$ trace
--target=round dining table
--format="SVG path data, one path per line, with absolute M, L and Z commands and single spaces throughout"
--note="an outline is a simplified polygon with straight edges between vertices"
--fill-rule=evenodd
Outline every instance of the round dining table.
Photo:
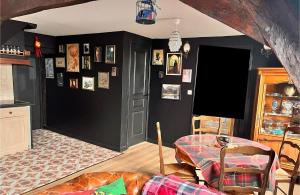
M 179 138 L 175 143 L 176 155 L 176 159 L 180 162 L 184 162 L 193 166 L 200 171 L 203 177 L 208 184 L 216 188 L 218 187 L 218 183 L 221 170 L 220 169 L 220 153 L 221 147 L 217 143 L 216 139 L 216 135 L 208 134 L 203 134 L 201 135 L 190 135 Z M 248 156 L 236 154 L 236 155 L 225 156 L 225 167 L 250 167 L 255 168 L 264 169 L 268 163 L 269 157 L 264 155 L 258 155 Z M 261 180 L 261 175 L 256 175 L 247 173 L 239 174 L 232 173 L 225 175 L 224 181 L 224 185 L 245 186 L 257 186 Z M 229 136 L 230 141 L 229 145 L 233 147 L 238 146 L 253 146 L 261 148 L 265 150 L 270 150 L 269 147 L 254 141 L 249 140 L 241 138 Z M 270 172 L 269 179 L 268 190 L 274 190 L 275 186 L 275 177 L 276 169 L 279 168 L 279 161 L 277 155 L 275 158 Z

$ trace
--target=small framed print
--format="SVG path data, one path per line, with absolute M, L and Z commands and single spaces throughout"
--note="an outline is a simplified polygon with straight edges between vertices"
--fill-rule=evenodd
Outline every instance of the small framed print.
M 95 90 L 94 81 L 94 77 L 87 77 L 83 76 L 82 79 L 82 89 L 87 90 L 93 91 Z
M 71 44 L 67 44 L 67 72 L 79 72 L 80 68 L 79 65 L 80 61 L 79 54 L 79 45 L 78 43 L 75 43 Z
M 115 64 L 115 54 L 116 46 L 114 45 L 108 45 L 106 46 L 105 57 L 105 63 L 110 64 Z
M 158 74 L 158 78 L 162 79 L 163 77 L 164 79 L 164 72 L 163 71 L 159 71 Z
M 82 69 L 91 70 L 91 65 L 90 56 L 82 56 Z
M 78 79 L 76 78 L 70 78 L 69 81 L 69 87 L 74 89 L 78 89 Z
M 84 43 L 83 46 L 83 54 L 90 54 L 90 44 L 88 43 Z
M 54 71 L 53 58 L 45 58 L 45 66 L 46 74 L 46 78 L 49 78 L 54 79 Z
M 167 58 L 166 71 L 166 75 L 172 75 L 179 76 L 181 75 L 182 67 L 182 53 L 167 53 Z
M 117 67 L 112 67 L 111 77 L 112 75 L 112 77 L 116 77 L 117 75 L 117 70 L 118 72 Z
M 64 85 L 63 73 L 57 73 L 57 86 L 59 87 L 63 87 Z
M 55 60 L 56 64 L 56 68 L 65 68 L 65 57 L 56 57 Z
M 156 49 L 154 50 L 153 51 L 152 61 L 152 65 L 163 65 L 164 63 L 164 50 L 162 49 Z
M 110 76 L 109 72 L 98 72 L 98 88 L 100 88 L 109 89 L 109 74 Z
M 94 62 L 102 62 L 102 47 L 95 47 L 94 50 Z
M 58 53 L 65 53 L 65 46 L 62 44 L 61 43 L 58 47 Z
M 181 85 L 171 84 L 162 84 L 162 88 L 161 97 L 163 99 L 180 100 L 181 92 Z
M 192 79 L 192 69 L 183 69 L 182 78 L 182 82 L 185 83 L 191 83 Z

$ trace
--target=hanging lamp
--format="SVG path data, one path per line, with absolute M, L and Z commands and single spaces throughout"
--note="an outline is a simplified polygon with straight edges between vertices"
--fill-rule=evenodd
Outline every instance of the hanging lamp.
M 156 11 L 156 0 L 137 0 L 136 5 L 136 22 L 140 24 L 146 24 L 144 25 L 154 24 L 156 21 L 157 12 Z
M 180 48 L 182 45 L 181 35 L 180 34 L 178 30 L 178 26 L 180 22 L 180 19 L 176 19 L 175 22 L 176 27 L 175 31 L 172 32 L 170 36 L 168 45 L 171 52 L 178 52 Z

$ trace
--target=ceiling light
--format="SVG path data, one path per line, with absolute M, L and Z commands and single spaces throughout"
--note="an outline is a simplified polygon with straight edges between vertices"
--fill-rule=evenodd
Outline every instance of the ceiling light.
M 150 24 L 154 24 L 156 20 L 156 16 L 157 16 L 155 5 L 156 7 L 156 0 L 137 0 L 136 5 L 136 22 L 140 24 L 146 24 L 146 25 Z
M 178 52 L 182 44 L 181 36 L 179 32 L 177 27 L 180 22 L 180 19 L 176 19 L 175 22 L 176 27 L 175 31 L 172 32 L 170 36 L 168 45 L 171 52 Z

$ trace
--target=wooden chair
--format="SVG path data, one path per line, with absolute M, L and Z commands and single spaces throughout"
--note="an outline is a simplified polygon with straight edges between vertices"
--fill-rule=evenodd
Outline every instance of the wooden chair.
M 287 194 L 277 185 L 280 183 L 289 183 L 289 188 L 288 195 L 293 195 L 294 188 L 297 178 L 299 174 L 300 154 L 300 146 L 290 141 L 286 141 L 287 137 L 289 131 L 300 134 L 300 127 L 287 127 L 284 133 L 283 140 L 280 148 L 279 155 L 279 159 L 281 163 L 286 164 L 286 163 L 290 164 L 294 167 L 292 171 L 288 171 L 288 172 L 281 168 L 276 171 L 276 185 L 274 193 L 274 195 L 278 194 L 277 193 L 277 189 L 278 189 L 285 194 Z M 293 149 L 296 153 L 297 158 L 293 159 L 287 154 L 284 151 L 287 146 L 289 150 Z
M 239 147 L 229 148 L 226 147 L 222 148 L 220 154 L 220 160 L 221 172 L 219 180 L 219 190 L 227 193 L 230 192 L 236 194 L 251 194 L 257 191 L 259 195 L 264 195 L 266 191 L 268 180 L 269 174 L 273 161 L 275 157 L 275 153 L 272 149 L 270 150 L 263 150 L 263 149 L 251 146 L 243 146 Z M 263 170 L 256 168 L 243 168 L 239 167 L 225 168 L 225 158 L 226 154 L 234 154 L 232 153 L 247 155 L 257 155 L 257 154 L 269 156 L 269 160 L 267 165 L 265 169 Z M 256 174 L 262 174 L 263 178 L 259 186 L 255 187 L 256 186 L 248 186 L 244 187 L 240 186 L 230 186 L 228 185 L 224 186 L 224 178 L 226 173 L 246 173 L 255 175 Z
M 213 116 L 208 116 L 202 115 L 200 116 L 193 116 L 192 119 L 192 128 L 193 132 L 191 133 L 195 134 L 199 133 L 200 134 L 207 133 L 211 133 L 218 134 L 218 135 L 222 133 L 222 131 L 229 132 L 225 134 L 232 135 L 234 123 L 234 119 L 228 118 L 219 117 Z
M 195 168 L 189 165 L 184 163 L 180 163 L 164 164 L 163 152 L 162 143 L 161 133 L 160 124 L 158 121 L 156 124 L 158 143 L 159 149 L 160 167 L 160 173 L 163 175 L 169 175 L 171 174 L 179 177 L 185 180 L 192 181 L 190 182 L 196 183 L 195 174 Z

